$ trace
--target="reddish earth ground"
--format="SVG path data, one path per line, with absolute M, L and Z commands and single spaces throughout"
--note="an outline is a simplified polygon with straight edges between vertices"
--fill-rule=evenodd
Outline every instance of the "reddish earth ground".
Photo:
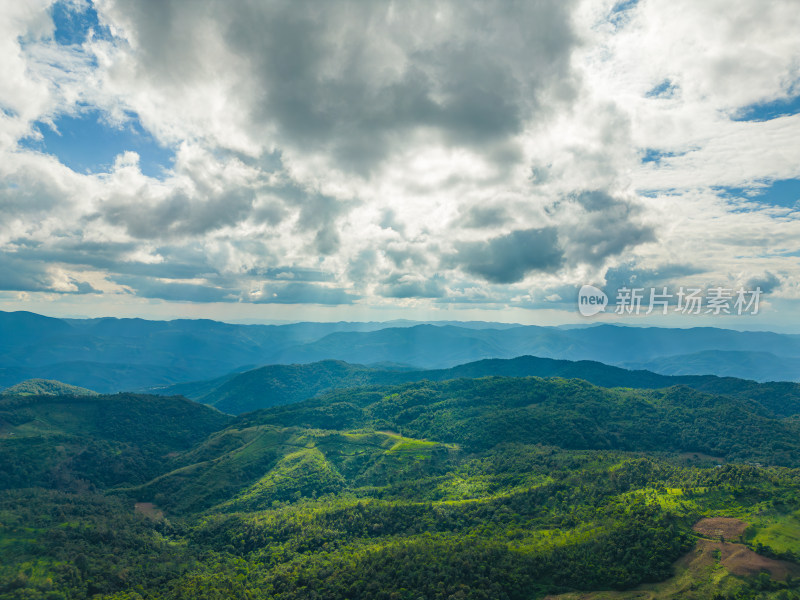
M 699 520 L 693 527 L 694 531 L 706 537 L 718 539 L 722 536 L 727 540 L 737 540 L 743 533 L 749 524 L 736 518 L 716 517 L 713 518 L 706 518 Z
M 679 453 L 679 457 L 685 461 L 690 462 L 695 462 L 699 461 L 708 462 L 713 462 L 723 464 L 727 461 L 722 457 L 718 457 L 702 453 L 685 452 L 680 454 Z
M 787 575 L 797 576 L 800 571 L 800 567 L 790 562 L 774 560 L 758 554 L 741 544 L 717 541 L 721 536 L 726 540 L 738 540 L 748 526 L 746 522 L 734 518 L 718 517 L 700 519 L 694 526 L 693 530 L 701 535 L 712 539 L 702 539 L 698 541 L 695 551 L 703 560 L 712 557 L 715 551 L 719 551 L 719 561 L 727 570 L 736 575 L 754 575 L 766 570 L 775 580 L 784 580 Z
M 716 549 L 720 551 L 720 562 L 727 570 L 736 575 L 747 576 L 756 575 L 763 571 L 769 572 L 772 578 L 779 581 L 785 580 L 788 574 L 796 577 L 800 572 L 800 566 L 790 562 L 774 560 L 758 554 L 741 544 L 726 543 L 698 539 L 697 552 L 713 554 Z
M 153 520 L 159 520 L 163 518 L 163 511 L 157 508 L 153 503 L 147 502 L 136 502 L 134 508 L 136 513 L 141 514 Z
M 715 565 L 720 565 L 732 574 L 740 576 L 752 576 L 764 572 L 769 573 L 772 579 L 783 582 L 789 574 L 794 578 L 800 576 L 800 565 L 790 562 L 774 560 L 757 554 L 742 544 L 718 541 L 719 535 L 724 535 L 726 539 L 739 537 L 746 527 L 746 523 L 737 519 L 717 517 L 704 519 L 695 524 L 694 530 L 702 535 L 707 535 L 715 539 L 698 539 L 694 548 L 676 562 L 677 577 L 658 584 L 644 584 L 632 590 L 624 592 L 582 592 L 548 596 L 543 600 L 654 600 L 658 598 L 702 597 L 691 591 L 695 589 L 693 581 L 704 582 L 715 569 Z

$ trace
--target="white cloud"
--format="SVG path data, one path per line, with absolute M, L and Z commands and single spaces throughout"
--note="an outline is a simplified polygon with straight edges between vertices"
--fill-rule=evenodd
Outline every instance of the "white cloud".
M 571 297 L 565 287 L 603 279 L 608 269 L 625 263 L 646 271 L 667 264 L 691 266 L 692 277 L 736 281 L 778 273 L 785 284 L 797 270 L 797 214 L 783 209 L 737 204 L 710 191 L 713 186 L 739 186 L 800 176 L 800 114 L 761 122 L 731 120 L 743 106 L 800 93 L 800 15 L 794 2 L 639 2 L 614 15 L 612 1 L 524 3 L 447 2 L 388 5 L 340 1 L 303 6 L 278 0 L 232 6 L 216 0 L 169 2 L 96 0 L 99 20 L 114 35 L 89 37 L 81 46 L 56 43 L 47 2 L 13 3 L 0 17 L 0 108 L 0 251 L 31 277 L 13 279 L 20 289 L 79 292 L 129 290 L 153 298 L 250 301 L 348 303 L 370 306 L 444 305 L 448 302 L 532 306 Z M 91 109 L 118 126 L 135 121 L 176 154 L 161 179 L 143 175 L 135 152 L 119 154 L 108 173 L 78 174 L 48 156 L 16 146 L 34 124 Z M 301 270 L 326 274 L 322 289 L 288 277 Z M 663 153 L 660 160 L 641 163 L 646 149 Z

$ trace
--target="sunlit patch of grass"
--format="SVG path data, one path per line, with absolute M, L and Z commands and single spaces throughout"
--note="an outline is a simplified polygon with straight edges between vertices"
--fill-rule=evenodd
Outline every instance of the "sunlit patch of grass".
M 748 542 L 754 545 L 761 544 L 769 547 L 778 552 L 793 552 L 800 555 L 800 510 L 790 514 L 780 514 L 772 511 L 765 514 L 758 515 L 753 518 L 752 527 L 745 534 Z

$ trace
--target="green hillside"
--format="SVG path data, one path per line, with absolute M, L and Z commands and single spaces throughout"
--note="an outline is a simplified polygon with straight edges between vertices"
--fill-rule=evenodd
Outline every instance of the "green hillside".
M 358 365 L 352 365 L 339 361 L 323 361 L 315 363 L 302 365 L 272 365 L 245 372 L 223 382 L 216 389 L 200 398 L 201 402 L 212 405 L 229 414 L 239 414 L 265 407 L 294 403 L 314 396 L 319 393 L 333 389 L 352 387 L 385 381 L 397 381 L 392 378 L 393 373 L 378 369 L 372 369 Z
M 242 416 L 238 422 L 329 429 L 371 428 L 398 431 L 408 436 L 461 444 L 471 451 L 482 451 L 504 442 L 552 445 L 568 449 L 620 450 L 662 452 L 697 452 L 739 460 L 757 460 L 773 464 L 796 465 L 800 459 L 800 420 L 775 418 L 771 411 L 756 401 L 708 394 L 683 386 L 660 390 L 606 389 L 578 380 L 488 377 L 484 378 L 405 384 L 388 388 L 360 388 L 336 392 L 298 404 L 279 407 Z
M 129 394 L 119 394 L 110 396 L 9 396 L 0 398 L 0 489 L 37 485 L 62 487 L 76 484 L 80 481 L 103 487 L 130 481 L 143 481 L 152 477 L 170 464 L 172 453 L 188 449 L 228 423 L 230 418 L 212 408 L 183 399 Z
M 98 395 L 98 393 L 88 389 L 67 384 L 58 381 L 42 379 L 30 379 L 0 391 L 0 396 L 63 396 L 70 397 L 91 396 Z
M 800 599 L 800 512 L 800 420 L 781 417 L 757 401 L 675 387 L 660 390 L 606 389 L 579 380 L 491 377 L 356 388 L 233 418 L 185 399 L 125 394 L 84 398 L 19 397 L 0 400 L 3 433 L 0 438 L 0 599 L 184 600 L 202 598 L 267 600 L 478 599 L 538 600 L 563 594 L 563 598 Z
M 800 384 L 789 382 L 762 383 L 729 377 L 705 376 L 668 376 L 642 370 L 629 370 L 593 361 L 569 361 L 527 356 L 511 359 L 487 359 L 446 369 L 430 370 L 401 370 L 353 365 L 333 360 L 301 365 L 271 365 L 214 380 L 170 386 L 156 392 L 167 394 L 183 394 L 216 407 L 229 414 L 240 414 L 264 408 L 297 402 L 334 389 L 344 389 L 367 385 L 387 385 L 423 381 L 442 381 L 459 378 L 477 378 L 486 376 L 579 378 L 602 387 L 625 387 L 643 389 L 656 389 L 682 385 L 713 394 L 726 394 L 745 399 L 754 399 L 781 417 L 800 413 Z
M 457 449 L 453 446 L 407 438 L 387 432 L 322 430 L 291 427 L 266 426 L 230 427 L 209 437 L 206 441 L 175 459 L 177 468 L 143 485 L 132 488 L 120 488 L 117 492 L 155 503 L 174 512 L 183 513 L 212 508 L 225 512 L 268 509 L 275 503 L 317 497 L 355 487 L 383 485 L 441 467 Z

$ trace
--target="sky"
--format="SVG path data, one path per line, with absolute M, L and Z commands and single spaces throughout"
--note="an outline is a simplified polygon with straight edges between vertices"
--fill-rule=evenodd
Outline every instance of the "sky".
M 477 320 L 546 324 L 605 321 L 800 330 L 800 15 L 796 0 L 683 0 L 419 1 L 28 0 L 0 5 L 0 310 L 27 310 L 55 316 L 201 317 L 240 322 L 316 320 Z M 606 291 L 613 301 L 619 288 L 762 290 L 758 314 L 683 314 L 671 303 L 667 314 L 580 316 L 576 296 L 584 283 Z

